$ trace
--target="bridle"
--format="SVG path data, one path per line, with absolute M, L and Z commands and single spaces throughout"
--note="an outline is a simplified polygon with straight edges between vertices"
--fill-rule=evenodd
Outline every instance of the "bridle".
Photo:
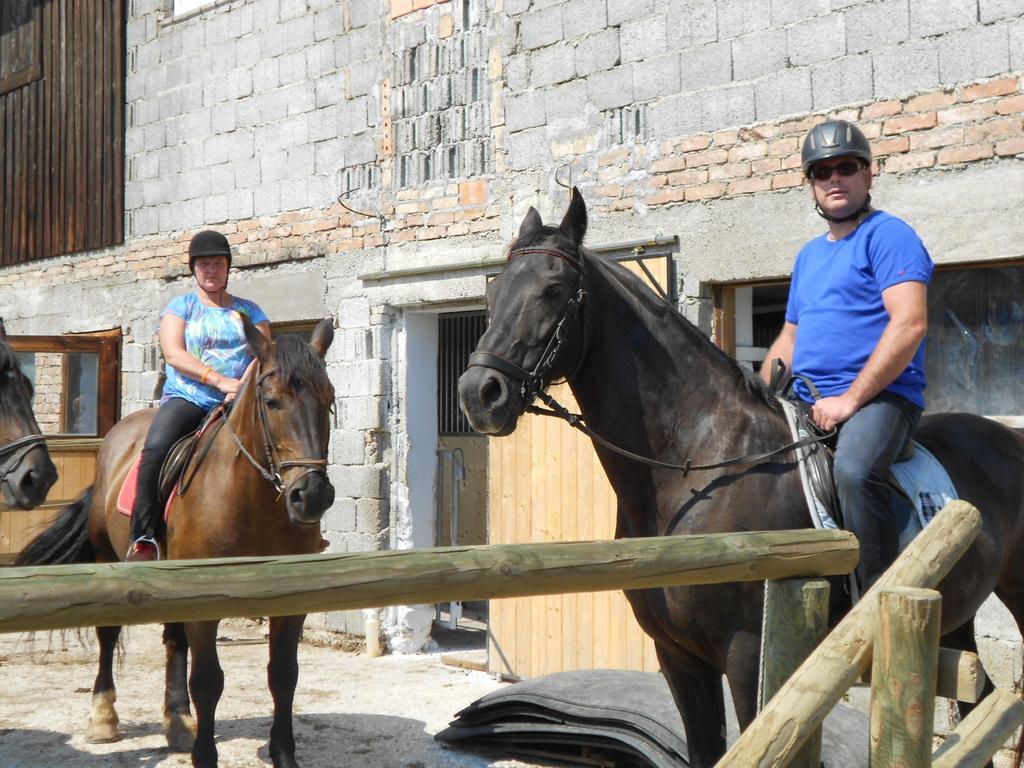
M 38 446 L 45 446 L 46 438 L 43 434 L 32 433 L 16 439 L 0 447 L 0 484 L 7 482 L 7 476 L 16 470 L 29 452 Z M 6 370 L 3 375 L 7 378 L 15 378 L 19 372 L 12 370 Z
M 16 470 L 29 452 L 39 446 L 45 446 L 46 438 L 43 434 L 29 434 L 8 443 L 0 447 L 0 480 L 0 484 L 7 482 L 8 475 Z
M 560 259 L 576 269 L 578 277 L 574 294 L 566 304 L 547 341 L 541 355 L 531 371 L 493 352 L 475 351 L 470 355 L 467 367 L 484 367 L 499 371 L 521 382 L 520 394 L 526 404 L 526 410 L 531 411 L 533 401 L 539 397 L 546 402 L 545 387 L 550 383 L 547 378 L 562 348 L 570 324 L 578 314 L 582 317 L 583 302 L 586 296 L 586 274 L 582 258 L 554 249 L 528 247 L 512 251 L 507 258 L 509 262 L 518 257 L 535 254 L 552 256 Z M 581 369 L 585 359 L 589 341 L 586 325 L 583 321 L 581 333 L 583 338 L 578 360 L 571 373 L 566 376 L 567 380 L 573 378 Z
M 615 444 L 595 432 L 586 424 L 582 415 L 573 413 L 544 390 L 549 383 L 546 378 L 563 343 L 567 325 L 577 313 L 581 313 L 583 301 L 586 295 L 585 284 L 585 269 L 582 256 L 575 257 L 557 250 L 541 248 L 523 248 L 510 253 L 509 260 L 522 255 L 539 254 L 554 256 L 562 259 L 577 269 L 579 276 L 576 293 L 567 304 L 551 335 L 539 360 L 531 371 L 491 352 L 475 351 L 470 355 L 467 367 L 484 367 L 496 370 L 522 382 L 521 393 L 525 403 L 524 411 L 539 415 L 561 418 L 600 445 L 624 457 L 658 468 L 680 471 L 685 475 L 693 470 L 705 470 L 759 464 L 771 458 L 830 438 L 834 433 L 800 439 L 763 453 L 732 458 L 709 464 L 694 464 L 689 458 L 681 464 L 673 464 L 637 454 Z M 572 373 L 565 380 L 571 379 L 580 371 L 586 355 L 588 340 L 585 321 L 583 329 L 584 339 L 580 357 Z M 532 404 L 535 399 L 541 399 L 549 408 L 543 409 Z M 665 299 L 666 306 L 675 312 L 679 311 Z
M 305 475 L 318 472 L 326 476 L 327 459 L 301 458 L 303 459 L 281 460 L 271 432 L 263 388 L 264 381 L 270 376 L 276 373 L 276 368 L 271 368 L 266 371 L 258 374 L 255 385 L 257 415 L 262 428 L 263 445 L 266 464 L 257 461 L 244 446 L 237 434 L 230 425 L 230 419 L 226 419 L 229 425 L 229 430 L 239 450 L 264 479 L 273 485 L 279 495 L 283 494 Z M 289 467 L 305 467 L 305 470 L 299 473 L 286 485 L 280 473 Z

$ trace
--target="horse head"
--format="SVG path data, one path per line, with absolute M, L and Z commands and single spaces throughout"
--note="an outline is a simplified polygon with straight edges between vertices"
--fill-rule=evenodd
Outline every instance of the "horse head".
M 255 371 L 254 385 L 256 420 L 263 434 L 266 457 L 270 466 L 263 470 L 284 496 L 290 520 L 294 525 L 316 525 L 334 500 L 335 491 L 326 473 L 331 408 L 334 400 L 334 389 L 327 375 L 324 358 L 333 338 L 332 320 L 326 318 L 317 325 L 308 344 L 297 336 L 285 335 L 275 342 L 267 338 L 243 316 L 243 322 L 248 343 L 259 363 Z
M 32 411 L 33 385 L 21 369 L 19 362 L 6 341 L 6 333 L 0 320 L 0 485 L 4 502 L 9 506 L 24 509 L 34 508 L 44 501 L 49 490 L 57 479 L 57 471 L 49 456 L 44 438 Z
M 571 378 L 581 365 L 586 351 L 585 325 L 580 314 L 586 286 L 585 259 L 582 243 L 587 227 L 587 212 L 582 196 L 574 187 L 568 209 L 559 227 L 544 225 L 538 212 L 531 206 L 509 251 L 508 262 L 486 289 L 490 323 L 469 361 L 469 367 L 460 378 L 458 388 L 461 407 L 475 430 L 484 434 L 507 435 L 515 429 L 518 418 L 546 386 L 557 378 Z

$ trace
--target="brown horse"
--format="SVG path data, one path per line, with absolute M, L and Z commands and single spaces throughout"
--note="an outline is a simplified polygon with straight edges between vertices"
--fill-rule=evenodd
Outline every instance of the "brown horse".
M 7 334 L 0 319 L 0 492 L 6 505 L 20 509 L 31 509 L 42 503 L 58 476 L 47 450 L 46 443 L 33 413 L 33 385 L 22 371 L 17 357 L 7 342 Z
M 323 359 L 333 337 L 331 320 L 320 321 L 309 344 L 292 335 L 271 343 L 243 317 L 247 339 L 257 361 L 221 428 L 208 430 L 208 451 L 184 494 L 174 499 L 163 549 L 171 559 L 316 553 L 320 549 L 320 518 L 333 501 L 335 493 L 326 475 L 330 415 L 334 394 Z M 129 518 L 117 512 L 117 497 L 124 480 L 143 445 L 153 411 L 143 411 L 124 418 L 106 436 L 98 453 L 96 483 L 20 554 L 18 565 L 119 561 L 129 544 Z M 166 675 L 164 730 L 171 748 L 192 749 L 192 763 L 203 768 L 217 764 L 213 717 L 225 683 L 216 648 L 218 620 L 165 625 Z M 305 615 L 270 618 L 270 661 L 267 674 L 275 708 L 269 748 L 274 767 L 296 767 L 291 708 L 298 675 L 296 653 Z M 112 661 L 120 627 L 97 627 L 101 655 L 86 738 L 92 743 L 118 740 Z M 192 668 L 186 690 L 187 650 L 192 653 Z M 194 722 L 189 709 L 189 689 L 197 712 Z
M 657 467 L 621 455 L 595 440 L 595 448 L 617 496 L 617 537 L 629 537 L 809 527 L 809 517 L 791 452 L 756 464 L 709 469 L 696 466 L 776 450 L 791 440 L 783 414 L 763 386 L 625 268 L 593 255 L 581 246 L 588 222 L 584 202 L 576 189 L 560 227 L 544 226 L 536 210 L 530 209 L 511 248 L 507 265 L 487 288 L 490 324 L 459 383 L 460 403 L 474 429 L 489 435 L 509 435 L 526 407 L 551 380 L 566 376 L 589 429 L 632 453 L 677 465 L 694 462 L 688 473 Z M 626 592 L 639 625 L 654 639 L 660 664 L 683 718 L 692 766 L 712 766 L 725 750 L 722 675 L 728 680 L 742 728 L 755 716 L 763 588 L 758 582 Z M 1024 548 L 1024 437 L 986 418 L 963 414 L 941 414 L 924 418 L 915 437 L 944 464 L 960 496 L 982 510 L 984 530 L 941 585 L 944 641 L 957 647 L 972 647 L 974 613 L 993 589 L 1024 630 L 1024 570 L 1019 557 Z

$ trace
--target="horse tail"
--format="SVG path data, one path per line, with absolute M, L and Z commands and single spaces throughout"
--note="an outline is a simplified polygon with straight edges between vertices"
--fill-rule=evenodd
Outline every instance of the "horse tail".
M 92 503 L 93 489 L 91 485 L 74 501 L 64 507 L 52 524 L 33 539 L 21 550 L 15 561 L 15 566 L 50 565 L 84 563 L 95 562 L 95 551 L 89 538 L 88 525 L 89 510 Z

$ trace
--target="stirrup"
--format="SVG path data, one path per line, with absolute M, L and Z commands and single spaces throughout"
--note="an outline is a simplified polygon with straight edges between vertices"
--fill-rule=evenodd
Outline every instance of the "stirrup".
M 159 544 L 153 537 L 147 536 L 140 536 L 131 542 L 125 556 L 125 561 L 130 563 L 132 554 L 138 545 L 151 545 L 156 554 L 155 560 L 159 560 L 163 559 Z M 144 558 L 139 561 L 151 561 L 151 558 Z

